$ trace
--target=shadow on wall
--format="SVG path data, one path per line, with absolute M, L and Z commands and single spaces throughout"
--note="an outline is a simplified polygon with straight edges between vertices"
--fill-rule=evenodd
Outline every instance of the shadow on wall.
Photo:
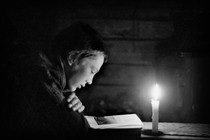
M 162 82 L 167 88 L 167 93 L 165 101 L 159 106 L 161 107 L 160 114 L 160 120 L 165 121 L 188 122 L 209 122 L 209 113 L 206 112 L 205 109 L 210 98 L 209 94 L 206 93 L 208 85 L 209 74 L 208 73 L 207 61 L 209 58 L 206 53 L 207 49 L 206 47 L 209 43 L 207 41 L 205 36 L 208 32 L 209 28 L 204 15 L 197 15 L 191 14 L 186 15 L 182 14 L 183 15 L 175 15 L 174 20 L 174 25 L 175 31 L 173 35 L 169 38 L 162 42 L 157 46 L 157 58 L 156 73 L 158 80 Z

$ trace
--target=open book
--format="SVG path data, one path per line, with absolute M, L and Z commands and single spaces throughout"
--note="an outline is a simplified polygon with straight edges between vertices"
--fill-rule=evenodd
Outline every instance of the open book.
M 105 116 L 101 117 L 91 116 L 85 116 L 91 128 L 96 129 L 121 129 L 142 128 L 143 126 L 143 124 L 139 117 L 135 114 L 124 114 L 126 115 L 121 115 Z

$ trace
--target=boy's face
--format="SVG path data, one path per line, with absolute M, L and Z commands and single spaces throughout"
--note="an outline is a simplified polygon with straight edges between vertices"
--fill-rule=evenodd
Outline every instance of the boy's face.
M 101 67 L 104 62 L 104 56 L 101 54 L 96 54 L 95 56 L 87 57 L 82 59 L 78 62 L 72 66 L 73 68 L 71 76 L 66 80 L 68 80 L 68 84 L 69 88 L 72 92 L 75 91 L 75 90 L 85 86 L 87 84 L 92 84 L 92 81 L 95 74 L 99 71 Z

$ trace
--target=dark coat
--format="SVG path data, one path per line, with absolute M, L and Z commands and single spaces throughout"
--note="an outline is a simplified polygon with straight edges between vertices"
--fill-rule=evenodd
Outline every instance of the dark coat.
M 57 97 L 50 94 L 46 87 L 47 84 L 52 81 L 47 74 L 45 68 L 40 66 L 35 60 L 39 59 L 39 56 L 34 57 L 17 55 L 15 57 L 14 54 L 8 64 L 7 71 L 8 75 L 6 85 L 7 90 L 5 94 L 4 111 L 5 118 L 3 123 L 5 132 L 9 136 L 13 135 L 17 136 L 26 137 L 37 137 L 41 136 L 43 138 L 45 135 L 46 137 L 59 138 L 68 137 L 68 139 L 73 139 L 74 136 L 79 137 L 85 137 L 88 131 L 89 126 L 82 113 L 75 112 L 68 108 L 66 103 L 65 96 L 61 95 L 62 98 Z

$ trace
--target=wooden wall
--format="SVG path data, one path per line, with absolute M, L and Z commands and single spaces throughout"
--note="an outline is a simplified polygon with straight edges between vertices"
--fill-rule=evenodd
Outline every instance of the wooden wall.
M 150 88 L 157 82 L 155 79 L 155 70 L 154 65 L 157 56 L 156 51 L 156 47 L 162 40 L 171 36 L 174 32 L 174 27 L 169 10 L 139 8 L 134 6 L 130 7 L 125 6 L 121 7 L 116 6 L 111 8 L 105 7 L 87 7 L 75 10 L 74 12 L 63 10 L 58 17 L 58 30 L 69 26 L 73 22 L 79 20 L 85 21 L 91 25 L 102 34 L 105 38 L 109 52 L 109 56 L 108 63 L 103 66 L 101 71 L 95 78 L 93 84 L 89 89 L 89 95 L 84 97 L 84 101 L 86 104 L 86 113 L 90 114 L 109 115 L 107 114 L 137 113 L 144 120 L 151 120 L 151 105 Z M 82 98 L 85 94 L 81 94 Z
M 193 44 L 192 30 L 194 26 L 191 24 L 198 19 L 194 17 L 194 12 L 197 17 L 197 10 L 193 11 L 184 9 L 182 3 L 171 3 L 165 4 L 161 3 L 157 5 L 149 6 L 147 3 L 142 5 L 135 4 L 121 5 L 95 5 L 91 4 L 81 5 L 55 5 L 49 8 L 43 7 L 28 7 L 21 9 L 11 7 L 8 11 L 8 16 L 17 29 L 18 35 L 17 40 L 13 43 L 21 43 L 29 46 L 30 53 L 37 50 L 35 48 L 44 47 L 53 36 L 61 30 L 69 26 L 75 21 L 83 21 L 88 23 L 97 30 L 104 36 L 109 55 L 108 63 L 104 64 L 101 70 L 94 79 L 93 84 L 78 92 L 78 94 L 86 106 L 85 114 L 102 115 L 130 113 L 137 113 L 143 121 L 151 121 L 151 105 L 150 88 L 157 82 L 162 87 L 163 93 L 160 103 L 160 121 L 192 122 L 196 120 L 193 115 L 195 111 L 196 105 L 194 101 L 195 91 L 194 83 L 199 58 L 194 56 L 192 52 L 186 50 L 193 50 L 192 47 L 198 47 Z M 192 12 L 189 16 L 189 12 Z

